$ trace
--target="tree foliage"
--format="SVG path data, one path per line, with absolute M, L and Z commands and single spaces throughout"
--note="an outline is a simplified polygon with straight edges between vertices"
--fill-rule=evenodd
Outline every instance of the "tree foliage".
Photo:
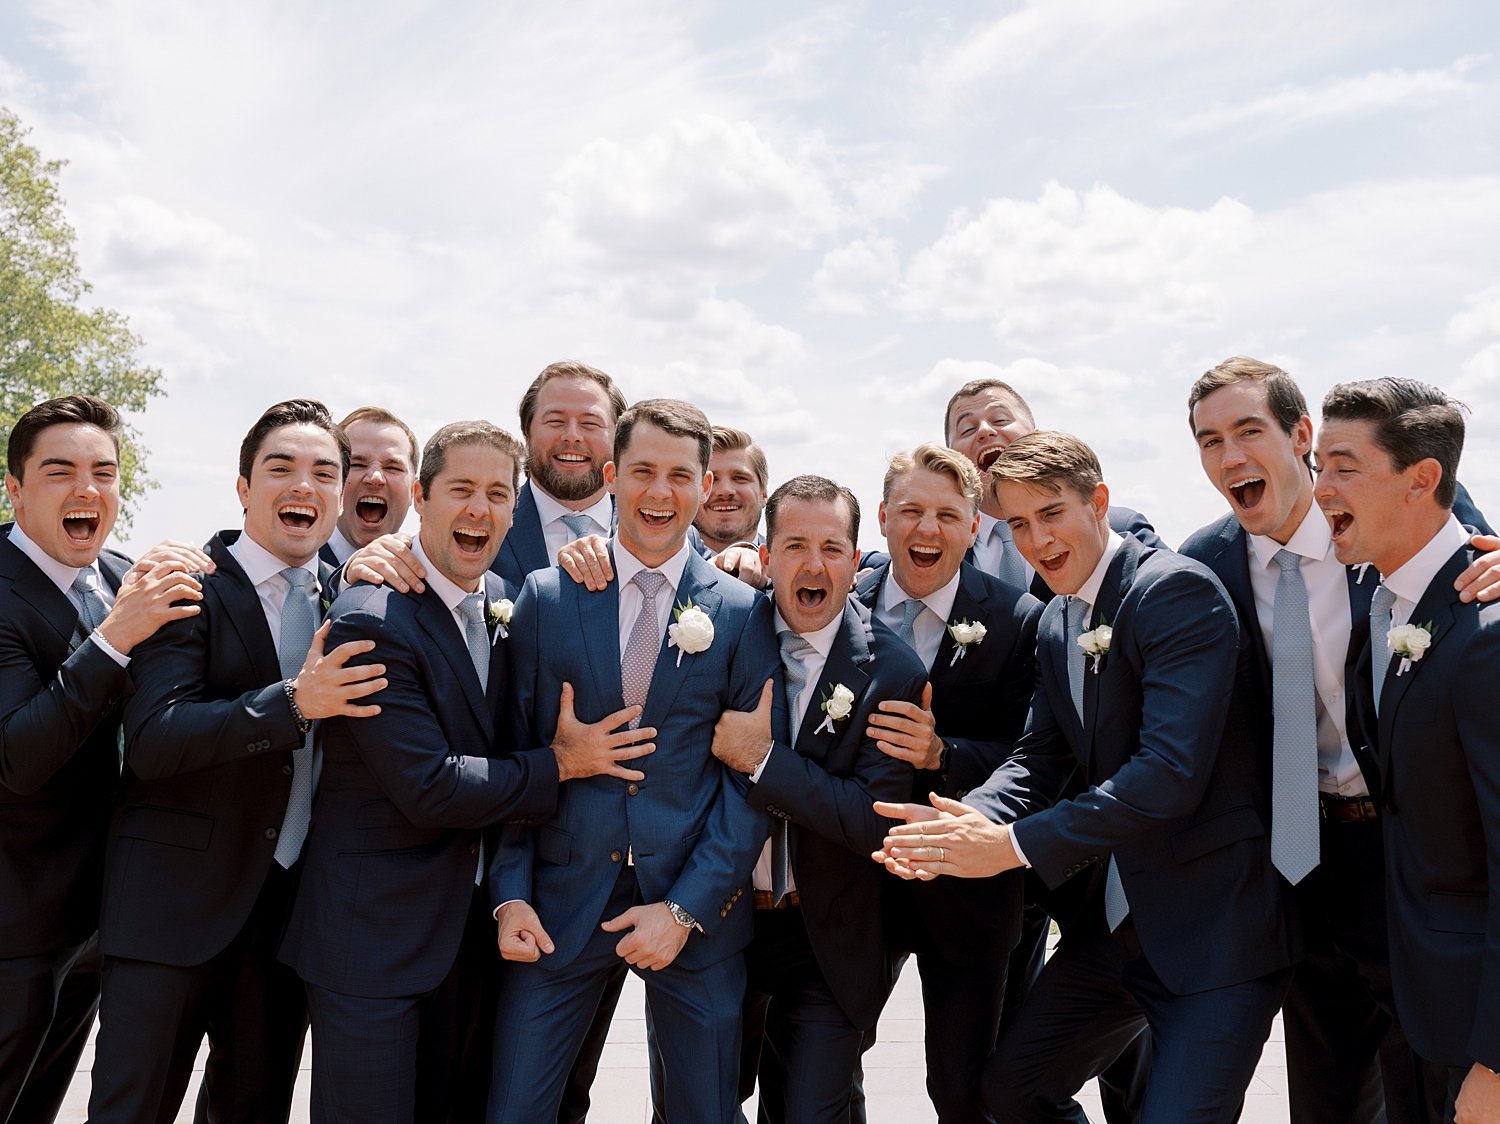
M 24 140 L 27 131 L 12 111 L 0 106 L 0 459 L 11 428 L 22 413 L 38 402 L 69 393 L 93 394 L 110 402 L 128 418 L 144 409 L 149 398 L 163 393 L 160 370 L 144 365 L 137 356 L 142 340 L 129 330 L 126 318 L 113 310 L 83 304 L 91 286 L 80 275 L 74 246 L 75 232 L 65 219 L 57 182 L 62 161 L 47 161 Z M 128 525 L 133 507 L 154 484 L 144 470 L 144 453 L 135 430 L 127 424 L 121 436 L 121 523 Z M 0 518 L 11 518 L 7 498 L 0 492 Z

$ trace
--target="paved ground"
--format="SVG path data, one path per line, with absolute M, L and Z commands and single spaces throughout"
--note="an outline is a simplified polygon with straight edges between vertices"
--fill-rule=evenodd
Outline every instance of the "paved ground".
M 931 1124 L 936 1119 L 925 1096 L 922 1060 L 922 1016 L 916 971 L 910 967 L 902 978 L 881 1021 L 878 1044 L 866 1058 L 869 1124 Z M 643 996 L 639 982 L 633 978 L 625 993 L 595 1087 L 593 1120 L 600 1124 L 642 1124 L 650 1120 L 644 1043 Z M 1279 1124 L 1287 1120 L 1285 1065 L 1280 1022 L 1278 1018 L 1246 1101 L 1242 1124 Z M 87 1051 L 60 1120 L 68 1124 L 84 1122 L 92 1053 Z M 301 1124 L 307 1121 L 308 1060 L 305 1055 L 293 1120 Z M 1081 1098 L 1095 1123 L 1101 1120 L 1097 1098 L 1090 1092 Z M 177 1119 L 184 1124 L 191 1120 L 191 1095 L 188 1107 Z

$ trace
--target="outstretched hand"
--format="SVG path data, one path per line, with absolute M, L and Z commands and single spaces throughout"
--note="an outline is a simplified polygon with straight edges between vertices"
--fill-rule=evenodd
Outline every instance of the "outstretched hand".
M 991 876 L 1022 865 L 1011 842 L 1009 826 L 994 823 L 969 805 L 932 793 L 930 807 L 918 804 L 877 802 L 873 805 L 877 814 L 900 821 L 889 828 L 881 849 L 871 854 L 871 858 L 902 879 L 931 880 L 940 875 L 977 878 Z

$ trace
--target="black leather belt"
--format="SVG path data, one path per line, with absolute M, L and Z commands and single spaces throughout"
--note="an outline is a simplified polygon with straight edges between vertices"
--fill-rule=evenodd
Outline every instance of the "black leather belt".
M 767 910 L 780 909 L 786 909 L 800 905 L 800 897 L 798 891 L 793 890 L 786 893 L 779 905 L 774 903 L 774 891 L 754 890 L 754 908 Z
M 1370 797 L 1343 797 L 1331 794 L 1319 793 L 1320 812 L 1323 819 L 1339 823 L 1355 823 L 1376 821 L 1380 818 L 1377 803 Z

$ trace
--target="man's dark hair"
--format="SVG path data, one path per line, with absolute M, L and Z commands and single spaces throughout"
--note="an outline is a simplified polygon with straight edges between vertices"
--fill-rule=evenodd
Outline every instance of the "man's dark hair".
M 1414 379 L 1387 377 L 1335 385 L 1322 400 L 1322 421 L 1366 421 L 1373 424 L 1375 444 L 1389 455 L 1397 473 L 1424 459 L 1435 459 L 1441 468 L 1441 478 L 1434 495 L 1440 507 L 1452 509 L 1457 489 L 1457 470 L 1464 442 L 1465 428 L 1463 413 L 1466 407 L 1437 388 Z
M 246 480 L 250 479 L 255 459 L 268 434 L 277 429 L 292 425 L 309 424 L 324 430 L 334 437 L 340 451 L 341 478 L 347 476 L 350 459 L 350 445 L 346 434 L 332 418 L 326 406 L 319 401 L 307 399 L 292 399 L 275 404 L 265 411 L 247 433 L 241 444 L 239 458 L 239 475 Z
M 591 366 L 575 361 L 559 361 L 549 365 L 540 372 L 524 392 L 518 407 L 522 438 L 526 438 L 536 411 L 537 400 L 543 387 L 553 379 L 564 377 L 592 381 L 604 390 L 610 402 L 616 422 L 627 407 L 626 399 L 612 378 L 606 373 Z
M 428 440 L 422 455 L 422 465 L 419 479 L 423 497 L 429 496 L 431 484 L 443 472 L 448 451 L 456 447 L 471 445 L 486 446 L 511 457 L 513 464 L 511 484 L 514 492 L 519 486 L 521 465 L 524 459 L 524 449 L 520 442 L 506 431 L 485 420 L 470 420 L 450 423 L 442 427 Z
M 43 431 L 56 425 L 77 424 L 95 427 L 106 433 L 113 441 L 117 457 L 119 452 L 119 434 L 122 424 L 119 413 L 110 404 L 99 398 L 87 395 L 68 395 L 45 401 L 34 406 L 18 419 L 10 433 L 7 448 L 7 470 L 18 480 L 22 480 L 25 464 Z
M 954 406 L 961 399 L 977 395 L 987 390 L 998 390 L 1011 399 L 1018 411 L 1031 425 L 1035 425 L 1034 417 L 1028 403 L 1010 384 L 997 378 L 982 378 L 969 381 L 962 386 L 951 396 L 946 405 L 943 423 L 944 443 L 951 441 L 951 419 Z
M 1243 382 L 1257 383 L 1265 387 L 1268 409 L 1286 434 L 1290 435 L 1303 417 L 1310 416 L 1306 400 L 1296 382 L 1282 369 L 1249 357 L 1231 357 L 1204 373 L 1193 383 L 1188 396 L 1189 428 L 1196 433 L 1194 414 L 1197 404 L 1214 391 Z M 1302 460 L 1311 468 L 1311 454 L 1305 454 Z
M 617 468 L 629 444 L 634 428 L 641 422 L 650 423 L 673 437 L 690 438 L 697 442 L 702 470 L 707 471 L 713 446 L 712 427 L 703 412 L 691 404 L 680 400 L 660 398 L 641 401 L 621 414 L 617 423 L 612 456 Z
M 825 477 L 805 473 L 781 484 L 769 497 L 765 509 L 768 545 L 774 543 L 776 520 L 781 504 L 788 500 L 801 500 L 813 502 L 835 502 L 841 499 L 845 502 L 848 513 L 848 532 L 850 543 L 857 547 L 860 518 L 860 506 L 857 498 L 851 490 Z

